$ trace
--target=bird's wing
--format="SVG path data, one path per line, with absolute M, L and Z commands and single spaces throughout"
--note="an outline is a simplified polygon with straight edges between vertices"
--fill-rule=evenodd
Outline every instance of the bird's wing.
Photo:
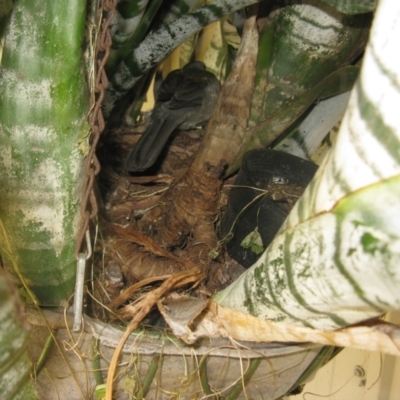
M 182 70 L 177 70 L 170 72 L 167 76 L 163 81 L 158 91 L 156 99 L 157 102 L 166 102 L 170 100 L 181 85 L 184 78 L 182 75 Z
M 127 158 L 125 165 L 126 169 L 132 171 L 142 171 L 153 165 L 167 142 L 171 134 L 176 128 L 191 129 L 209 118 L 213 109 L 219 90 L 219 82 L 213 74 L 204 70 L 204 63 L 195 62 L 181 70 L 172 71 L 161 84 L 149 125 Z
M 200 76 L 186 77 L 182 81 L 178 88 L 172 97 L 169 103 L 168 108 L 172 110 L 176 109 L 201 106 L 205 97 L 205 90 L 207 86 L 207 80 L 203 76 L 199 77 Z M 204 70 L 199 73 L 204 75 Z
M 171 134 L 179 124 L 181 120 L 169 117 L 169 111 L 165 108 L 158 108 L 153 115 L 149 125 L 133 149 L 128 156 L 125 163 L 125 168 L 130 171 L 142 171 L 153 165 L 165 146 Z

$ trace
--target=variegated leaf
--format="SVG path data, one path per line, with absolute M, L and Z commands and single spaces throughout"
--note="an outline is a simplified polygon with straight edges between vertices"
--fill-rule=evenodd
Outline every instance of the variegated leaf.
M 382 0 L 379 5 L 365 56 L 361 75 L 353 91 L 334 149 L 325 160 L 312 182 L 287 219 L 277 236 L 257 263 L 230 287 L 216 295 L 216 300 L 226 306 L 267 319 L 315 327 L 322 329 L 332 329 L 359 322 L 400 308 L 400 114 L 397 106 L 400 102 L 400 57 L 396 49 L 400 28 L 397 22 L 400 15 L 400 3 Z

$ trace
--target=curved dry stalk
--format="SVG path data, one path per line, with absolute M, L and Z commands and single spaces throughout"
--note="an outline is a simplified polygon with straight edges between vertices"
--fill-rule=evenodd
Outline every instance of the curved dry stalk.
M 140 322 L 148 313 L 158 300 L 168 292 L 176 287 L 190 283 L 196 283 L 204 279 L 204 275 L 198 267 L 193 269 L 175 274 L 168 279 L 158 288 L 148 293 L 132 306 L 124 309 L 129 313 L 129 315 L 134 317 L 131 321 L 121 339 L 113 355 L 109 368 L 107 379 L 106 400 L 112 400 L 114 375 L 117 367 L 117 363 L 123 347 L 130 334 L 135 330 Z

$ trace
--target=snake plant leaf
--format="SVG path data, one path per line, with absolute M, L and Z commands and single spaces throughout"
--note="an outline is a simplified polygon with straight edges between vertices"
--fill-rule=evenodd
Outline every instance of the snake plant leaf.
M 112 49 L 117 49 L 123 47 L 126 42 L 131 38 L 138 26 L 142 18 L 148 3 L 148 0 L 146 1 L 137 2 L 131 1 L 119 1 L 116 7 L 115 15 L 110 25 L 110 32 L 112 36 Z M 153 3 L 159 5 L 157 1 Z
M 273 43 L 275 39 L 274 34 L 274 24 L 268 19 L 264 27 L 259 34 L 259 47 L 260 51 L 258 52 L 257 65 L 254 89 L 252 100 L 250 117 L 248 123 L 248 127 L 251 128 L 255 126 L 264 116 L 264 110 L 265 94 L 268 86 L 269 78 L 268 78 L 270 66 L 272 62 L 273 52 Z
M 314 327 L 321 329 L 333 329 L 365 320 L 400 308 L 400 173 L 400 115 L 396 106 L 400 101 L 400 65 L 396 39 L 400 33 L 396 17 L 400 12 L 400 3 L 381 0 L 378 6 L 360 76 L 353 90 L 335 145 L 301 198 L 292 210 L 277 236 L 254 266 L 249 269 L 234 285 L 217 294 L 216 300 L 226 306 L 267 319 Z
M 347 106 L 350 92 L 346 92 L 318 102 L 312 109 L 287 136 L 273 148 L 275 149 L 289 153 L 305 159 L 311 160 L 314 153 L 328 134 L 342 118 Z
M 153 31 L 163 26 L 168 26 L 175 21 L 187 14 L 196 10 L 200 7 L 206 5 L 206 0 L 172 0 L 174 1 L 164 2 L 163 6 L 157 15 L 151 27 Z M 196 32 L 180 44 L 167 58 L 163 60 L 162 69 L 164 74 L 168 74 L 171 70 L 181 68 L 193 59 L 193 55 L 197 46 L 201 46 L 202 41 L 198 41 L 200 32 Z
M 277 236 L 258 262 L 231 287 L 217 295 L 216 301 L 226 306 L 266 319 L 322 329 L 335 329 L 381 315 L 386 312 L 400 308 L 400 268 L 400 237 L 398 229 L 400 225 L 399 221 L 391 224 L 395 212 L 400 212 L 398 199 L 400 194 L 400 175 L 392 179 L 376 184 L 352 194 L 342 200 L 336 209 L 315 216 L 305 220 L 293 227 L 287 227 Z M 389 206 L 391 211 L 390 215 L 385 211 Z M 383 201 L 377 204 L 377 198 Z
M 1 63 L 4 40 L 5 28 L 7 25 L 7 21 L 13 7 L 13 1 L 11 0 L 4 0 L 0 1 L 0 65 L 1 67 Z
M 232 56 L 239 47 L 240 43 L 240 38 L 235 27 L 231 24 L 226 17 L 215 23 L 216 25 L 212 39 L 205 53 L 203 60 L 206 65 L 208 70 L 216 75 L 223 85 L 232 67 L 234 60 Z
M 110 74 L 129 52 L 131 48 L 138 44 L 145 34 L 157 11 L 162 2 L 161 0 L 151 1 L 151 3 L 147 9 L 148 1 L 137 2 L 131 1 L 122 1 L 118 3 L 115 15 L 110 25 L 110 31 L 112 38 L 112 47 L 106 65 L 107 72 Z
M 351 70 L 342 69 L 364 48 L 370 23 L 370 15 L 354 16 L 350 17 L 328 9 L 322 1 L 314 0 L 303 5 L 292 1 L 269 16 L 260 36 L 260 50 L 258 60 L 255 90 L 252 101 L 250 118 L 248 128 L 244 138 L 242 147 L 233 164 L 229 166 L 226 175 L 230 175 L 238 169 L 245 153 L 251 149 L 269 146 L 283 132 L 298 121 L 315 100 L 329 97 L 351 89 L 355 76 Z M 333 80 L 336 72 L 342 76 L 336 88 Z M 324 94 L 321 89 L 321 85 L 325 85 Z
M 267 147 L 302 116 L 305 111 L 319 98 L 325 98 L 349 91 L 352 87 L 358 75 L 359 67 L 355 66 L 346 66 L 330 74 L 316 85 L 294 101 L 287 107 L 276 113 L 252 128 L 248 129 L 243 140 L 242 146 L 235 160 L 228 169 L 226 175 L 230 175 L 238 169 L 242 158 L 246 152 L 252 149 Z
M 168 25 L 175 21 L 186 14 L 193 11 L 206 4 L 208 0 L 171 0 L 164 4 L 157 16 L 155 23 L 159 26 L 164 25 Z
M 117 4 L 116 14 L 110 27 L 112 36 L 112 48 L 106 65 L 107 73 L 111 76 L 116 67 L 129 53 L 133 48 L 137 47 L 148 31 L 153 26 L 167 25 L 180 17 L 204 4 L 204 0 L 177 0 L 171 1 L 167 4 L 161 0 L 154 0 L 150 2 L 146 1 L 139 2 L 131 1 L 122 1 Z M 167 12 L 163 12 L 164 7 L 168 7 Z M 161 10 L 162 5 L 164 6 Z
M 257 85 L 261 84 L 259 89 L 255 92 L 252 105 L 251 127 L 268 117 L 287 107 L 304 93 L 309 90 L 327 76 L 336 70 L 352 62 L 364 49 L 368 34 L 371 19 L 370 15 L 347 16 L 329 9 L 325 4 L 318 0 L 313 0 L 304 5 L 296 1 L 291 1 L 284 7 L 279 9 L 271 14 L 261 33 L 260 46 L 260 54 L 257 67 Z
M 55 2 L 51 0 L 36 3 L 29 0 L 20 0 L 15 4 L 6 35 L 0 78 L 0 141 L 2 150 L 0 156 L 0 250 L 4 263 L 8 270 L 25 277 L 41 304 L 56 305 L 70 296 L 73 290 L 76 265 L 74 254 L 75 242 L 80 219 L 79 208 L 83 178 L 82 168 L 84 155 L 79 149 L 79 143 L 89 134 L 86 119 L 89 106 L 89 99 L 84 73 L 82 53 L 86 11 L 86 2 L 80 0 Z
M 222 0 L 216 0 L 211 3 L 197 9 L 192 12 L 185 15 L 168 25 L 161 28 L 150 34 L 119 64 L 111 78 L 109 86 L 107 90 L 103 108 L 106 118 L 110 115 L 114 107 L 115 103 L 125 95 L 145 73 L 155 66 L 188 38 L 211 23 L 221 18 L 247 6 L 262 0 L 230 0 L 229 2 Z
M 1 356 L 0 377 L 0 388 L 1 398 L 5 400 L 31 400 L 38 399 L 38 397 L 30 377 L 31 369 L 32 368 L 27 349 L 28 339 L 28 332 L 24 323 L 22 312 L 23 308 L 17 292 L 13 285 L 4 273 L 0 273 L 0 352 Z
M 325 3 L 333 7 L 339 11 L 345 14 L 355 14 L 366 13 L 374 11 L 376 7 L 377 0 L 321 0 Z
M 193 59 L 193 55 L 197 46 L 199 43 L 199 33 L 196 33 L 196 34 L 192 36 L 183 42 L 178 48 L 180 49 L 179 58 L 179 68 L 182 68 L 187 64 Z

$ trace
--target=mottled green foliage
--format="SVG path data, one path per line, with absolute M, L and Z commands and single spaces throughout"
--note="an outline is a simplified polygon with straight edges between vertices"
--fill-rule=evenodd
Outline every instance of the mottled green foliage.
M 333 7 L 339 11 L 346 14 L 355 14 L 366 13 L 374 11 L 378 0 L 321 0 L 325 3 Z
M 337 139 L 328 156 L 304 193 L 290 213 L 277 235 L 258 261 L 230 287 L 215 295 L 216 302 L 243 312 L 249 312 L 261 318 L 322 329 L 334 329 L 363 321 L 400 308 L 400 218 L 400 162 L 398 152 L 400 137 L 400 115 L 393 105 L 400 101 L 400 90 L 395 78 L 398 74 L 397 39 L 400 30 L 395 18 L 399 11 L 399 3 L 381 0 L 371 32 L 370 41 L 366 48 L 360 75 L 352 91 L 346 112 Z
M 335 71 L 317 83 L 317 84 L 297 98 L 289 105 L 278 112 L 263 120 L 252 128 L 248 129 L 246 136 L 244 137 L 242 146 L 235 160 L 228 169 L 226 175 L 230 175 L 238 169 L 245 153 L 251 149 L 267 147 L 287 129 L 300 118 L 301 115 L 318 99 L 332 96 L 349 91 L 358 77 L 359 68 L 355 66 L 348 66 Z
M 3 150 L 0 156 L 0 167 L 2 171 L 0 178 L 0 250 L 7 268 L 15 274 L 24 276 L 42 304 L 57 305 L 72 294 L 75 269 L 74 249 L 79 220 L 78 213 L 81 196 L 83 155 L 79 149 L 79 144 L 88 133 L 86 118 L 89 106 L 88 92 L 84 74 L 82 54 L 86 11 L 86 1 L 61 2 L 43 1 L 39 4 L 22 0 L 15 5 L 6 36 L 0 80 L 0 142 Z
M 260 254 L 264 251 L 264 247 L 263 243 L 262 238 L 256 227 L 255 229 L 248 234 L 241 242 L 241 246 L 246 249 L 251 249 L 256 255 Z
M 260 89 L 255 91 L 253 99 L 251 120 L 253 125 L 289 106 L 306 91 L 313 87 L 329 74 L 352 61 L 362 50 L 366 40 L 371 16 L 363 16 L 350 17 L 324 9 L 324 5 L 318 1 L 313 1 L 304 5 L 294 3 L 276 11 L 271 17 L 261 33 L 260 50 L 257 71 L 257 77 L 261 85 Z
M 156 31 L 151 33 L 145 37 L 138 47 L 132 50 L 118 66 L 115 71 L 111 79 L 111 83 L 108 88 L 104 106 L 105 115 L 109 117 L 114 107 L 116 102 L 124 96 L 143 76 L 148 71 L 155 66 L 167 56 L 176 48 L 187 39 L 200 30 L 212 22 L 254 3 L 261 1 L 259 0 L 231 0 L 228 2 L 221 0 L 215 0 L 215 1 L 182 16 L 168 25 L 162 27 Z
M 251 107 L 251 114 L 241 150 L 228 170 L 226 176 L 237 170 L 244 154 L 251 149 L 269 146 L 273 142 L 281 135 L 283 135 L 299 121 L 315 100 L 332 97 L 333 95 L 344 92 L 345 85 L 349 91 L 355 80 L 355 75 L 343 76 L 335 81 L 330 79 L 346 65 L 352 62 L 363 50 L 367 37 L 371 15 L 347 16 L 331 9 L 320 1 L 314 0 L 305 4 L 292 0 L 270 14 L 260 34 L 256 81 Z M 326 89 L 320 90 L 324 84 Z
M 18 295 L 12 283 L 3 273 L 0 273 L 0 352 L 1 356 L 0 371 L 0 391 L 2 400 L 33 400 L 38 398 L 30 377 L 31 369 L 31 363 L 28 356 L 27 347 L 28 333 L 23 321 L 22 308 Z

